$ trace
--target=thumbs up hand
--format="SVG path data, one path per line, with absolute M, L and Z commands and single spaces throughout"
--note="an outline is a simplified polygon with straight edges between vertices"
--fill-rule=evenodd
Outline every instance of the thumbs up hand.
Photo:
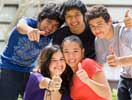
M 119 64 L 119 60 L 115 53 L 114 52 L 112 46 L 110 46 L 109 49 L 109 54 L 106 58 L 106 62 L 107 62 L 109 66 L 113 67 L 117 67 Z
M 124 20 L 125 26 L 128 28 L 132 28 L 132 17 L 130 15 L 129 17 L 130 10 L 128 9 L 125 13 Z
M 86 71 L 82 68 L 81 63 L 79 63 L 78 66 L 78 72 L 77 70 L 76 74 L 81 81 L 86 84 L 87 84 L 87 82 L 89 79 L 89 77 Z
M 59 74 L 58 69 L 55 69 L 55 73 L 57 73 L 53 76 L 49 85 L 49 90 L 52 91 L 58 91 L 61 87 L 62 80 Z

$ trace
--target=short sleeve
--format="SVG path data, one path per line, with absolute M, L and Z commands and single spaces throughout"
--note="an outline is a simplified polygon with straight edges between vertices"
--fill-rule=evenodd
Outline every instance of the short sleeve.
M 82 63 L 82 68 L 87 72 L 89 77 L 92 78 L 95 73 L 99 71 L 102 71 L 102 66 L 95 61 L 91 59 L 87 58 L 83 60 Z

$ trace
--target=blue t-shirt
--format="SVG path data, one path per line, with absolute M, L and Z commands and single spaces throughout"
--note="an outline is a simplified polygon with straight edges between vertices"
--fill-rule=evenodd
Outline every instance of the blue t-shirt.
M 31 41 L 29 40 L 27 35 L 26 34 L 22 34 L 17 31 L 16 27 L 14 27 L 10 33 L 10 36 L 7 44 L 6 44 L 5 48 L 0 57 L 0 67 L 3 68 L 9 69 L 22 72 L 29 72 L 34 68 L 35 64 L 35 62 L 41 50 L 47 45 L 48 45 L 51 39 L 51 36 L 47 36 L 47 37 L 44 36 L 40 36 L 40 38 L 39 42 L 35 41 Z M 37 23 L 38 23 L 36 19 L 31 18 L 23 17 L 20 21 L 26 22 L 28 25 L 34 28 L 37 28 Z
M 30 75 L 26 88 L 26 91 L 25 89 L 23 100 L 44 100 L 44 97 L 45 89 L 40 89 L 39 87 L 39 83 L 42 78 L 44 78 L 44 76 L 43 76 L 39 73 L 34 73 Z M 61 100 L 71 100 L 70 96 L 68 94 L 66 90 L 64 94 L 62 94 Z

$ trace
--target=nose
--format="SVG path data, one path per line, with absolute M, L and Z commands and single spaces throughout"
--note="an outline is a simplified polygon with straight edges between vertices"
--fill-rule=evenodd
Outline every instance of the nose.
M 61 59 L 56 61 L 56 66 L 61 66 L 62 64 L 62 60 Z
M 71 59 L 73 59 L 75 55 L 73 53 L 69 53 L 68 57 Z
M 100 30 L 96 28 L 95 31 L 95 33 L 98 33 L 99 31 Z
M 72 16 L 71 19 L 72 22 L 76 22 L 76 17 L 74 16 Z
M 50 24 L 48 25 L 48 29 L 51 33 L 52 31 L 54 27 L 54 26 Z

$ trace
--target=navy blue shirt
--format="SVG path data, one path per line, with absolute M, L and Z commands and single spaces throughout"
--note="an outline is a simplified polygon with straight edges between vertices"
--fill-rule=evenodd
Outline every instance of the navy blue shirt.
M 51 37 L 50 36 L 44 37 L 46 36 L 40 36 L 40 40 L 39 42 L 33 41 L 31 41 L 29 40 L 27 35 L 26 34 L 22 34 L 17 31 L 16 27 L 14 27 L 10 33 L 10 36 L 8 42 L 5 47 L 5 48 L 0 57 L 0 67 L 3 68 L 9 69 L 22 72 L 29 72 L 34 68 L 35 64 L 35 62 L 41 50 L 47 45 L 48 45 L 51 39 Z M 36 19 L 24 17 L 20 20 L 26 22 L 28 25 L 34 28 L 37 28 L 37 23 L 38 23 Z

